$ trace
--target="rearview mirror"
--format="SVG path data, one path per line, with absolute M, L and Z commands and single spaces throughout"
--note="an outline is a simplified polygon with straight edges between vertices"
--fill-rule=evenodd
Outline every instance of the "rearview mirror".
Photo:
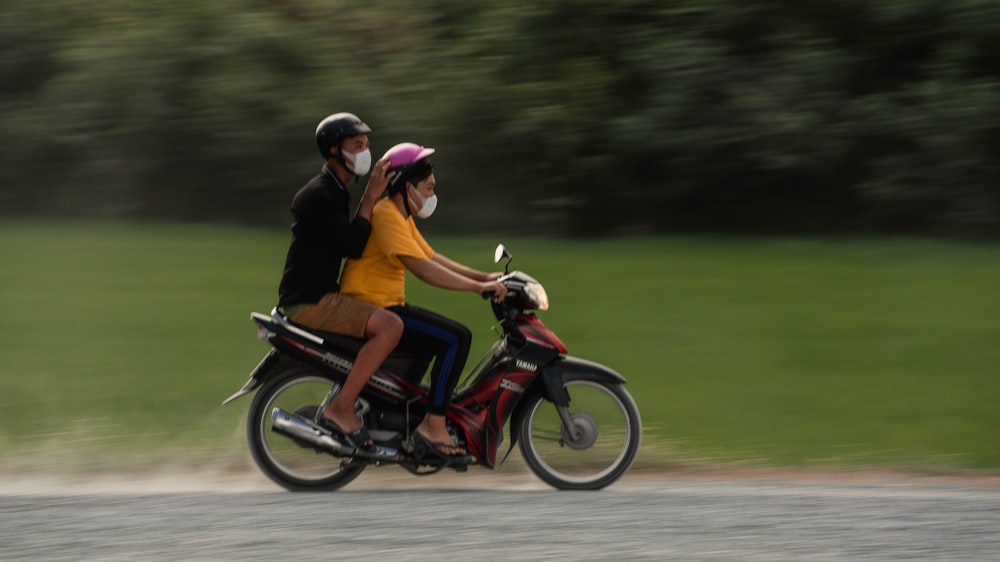
M 494 262 L 498 264 L 501 260 L 506 259 L 507 261 L 504 267 L 505 273 L 509 273 L 509 267 L 512 257 L 510 253 L 502 243 L 496 247 L 494 258 Z
M 494 263 L 498 263 L 506 256 L 510 255 L 504 245 L 502 244 L 498 244 L 495 250 Z

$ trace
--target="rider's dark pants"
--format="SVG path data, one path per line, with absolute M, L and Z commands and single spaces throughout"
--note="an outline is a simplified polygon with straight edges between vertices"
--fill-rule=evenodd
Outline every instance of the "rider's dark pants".
M 404 332 L 396 349 L 421 354 L 432 354 L 435 359 L 431 372 L 431 380 L 428 413 L 443 415 L 446 411 L 452 395 L 466 362 L 471 344 L 471 333 L 464 325 L 425 309 L 409 305 L 388 307 L 402 319 L 404 324 Z

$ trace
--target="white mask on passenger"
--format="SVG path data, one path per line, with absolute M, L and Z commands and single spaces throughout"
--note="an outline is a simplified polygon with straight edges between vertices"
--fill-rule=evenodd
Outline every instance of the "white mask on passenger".
M 367 149 L 356 154 L 345 151 L 342 151 L 347 167 L 351 171 L 357 175 L 362 176 L 368 173 L 371 167 L 371 151 Z
M 422 196 L 416 188 L 411 188 L 414 195 L 420 201 L 421 205 L 420 209 L 414 212 L 415 215 L 420 218 L 425 219 L 431 216 L 436 208 L 437 202 L 437 196 L 436 194 L 426 198 Z

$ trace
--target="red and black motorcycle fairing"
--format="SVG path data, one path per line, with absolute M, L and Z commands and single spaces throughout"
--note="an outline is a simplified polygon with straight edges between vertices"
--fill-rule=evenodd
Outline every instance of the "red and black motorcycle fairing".
M 493 468 L 497 462 L 497 450 L 502 438 L 503 427 L 527 392 L 534 387 L 542 369 L 556 361 L 567 352 L 565 345 L 532 314 L 522 314 L 504 319 L 505 336 L 501 349 L 472 382 L 470 388 L 455 396 L 452 405 L 463 410 L 476 412 L 474 417 L 456 421 L 466 434 L 468 448 L 481 464 Z M 562 389 L 560 381 L 542 381 L 546 386 L 555 385 Z M 516 434 L 511 441 L 511 448 L 516 442 Z

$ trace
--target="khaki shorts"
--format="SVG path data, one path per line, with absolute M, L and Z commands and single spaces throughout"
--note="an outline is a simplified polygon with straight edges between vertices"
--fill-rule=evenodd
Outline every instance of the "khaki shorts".
M 317 303 L 307 305 L 290 318 L 293 322 L 313 329 L 341 334 L 358 338 L 365 338 L 366 330 L 369 318 L 378 309 L 375 305 L 338 293 L 327 293 Z

